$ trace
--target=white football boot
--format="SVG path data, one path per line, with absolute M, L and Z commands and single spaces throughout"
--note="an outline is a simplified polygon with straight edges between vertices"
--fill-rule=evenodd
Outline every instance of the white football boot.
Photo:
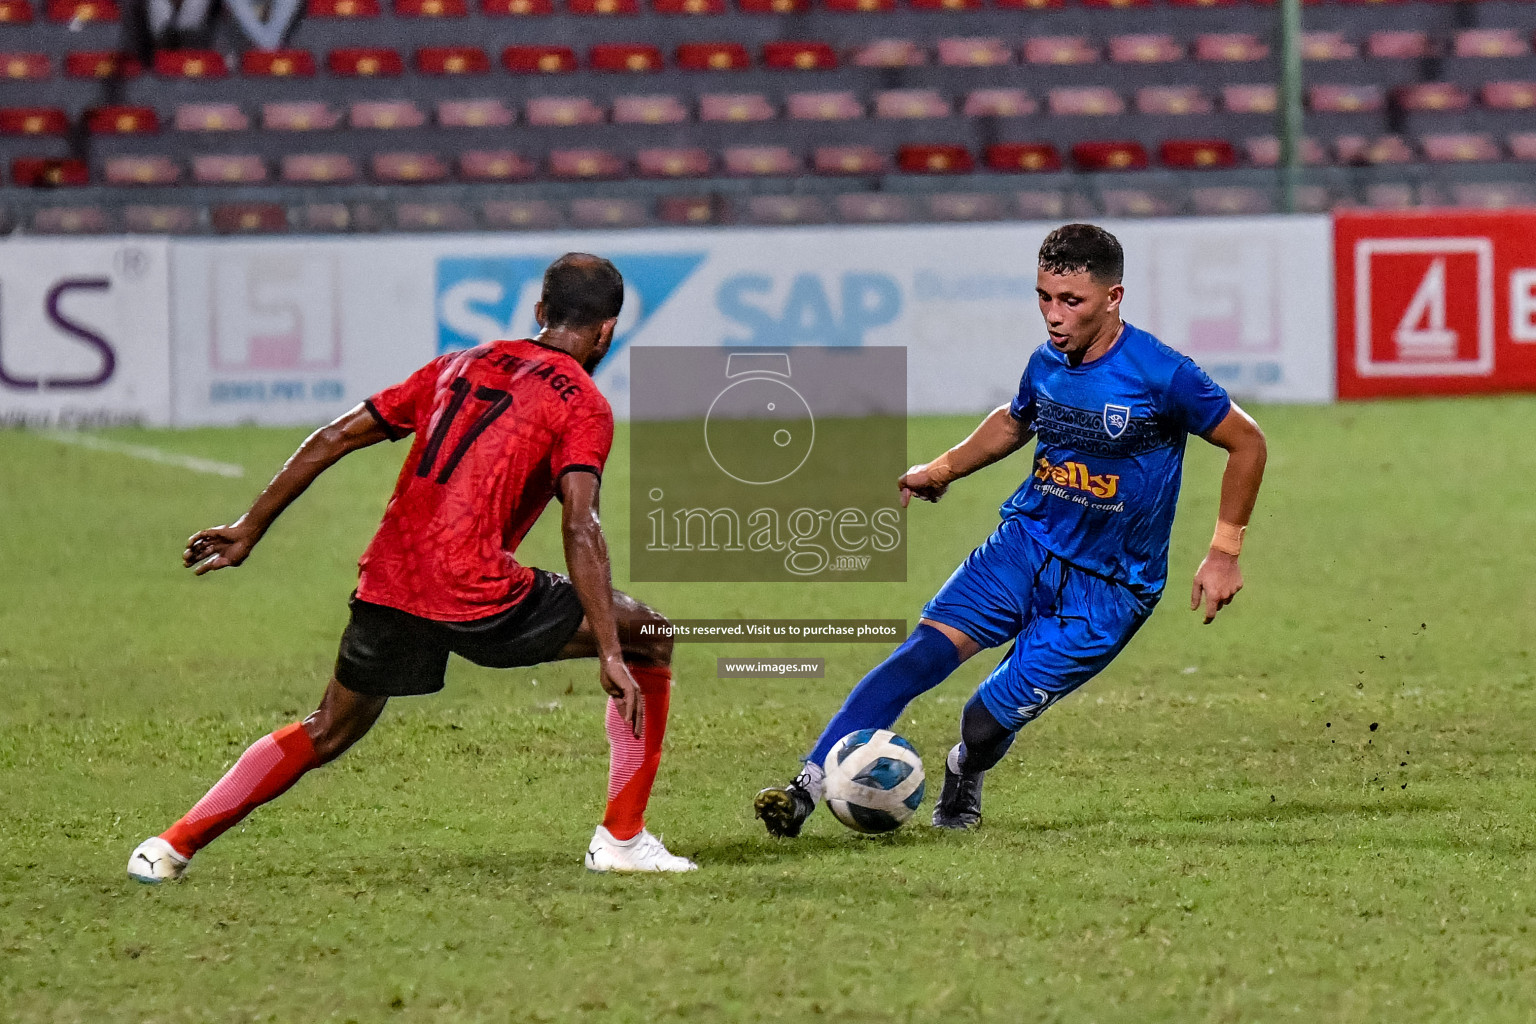
M 189 863 L 189 859 L 178 854 L 170 844 L 157 836 L 145 840 L 132 853 L 127 869 L 130 878 L 144 884 L 159 884 L 163 882 L 180 880 Z
M 603 827 L 598 825 L 583 862 L 587 870 L 600 873 L 613 872 L 686 872 L 696 870 L 698 866 L 687 858 L 671 854 L 659 839 L 644 829 L 628 841 L 618 841 Z

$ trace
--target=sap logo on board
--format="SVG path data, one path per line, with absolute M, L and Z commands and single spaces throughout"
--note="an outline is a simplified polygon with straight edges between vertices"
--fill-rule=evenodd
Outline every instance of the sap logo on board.
M 740 327 L 742 332 L 725 336 L 724 343 L 776 346 L 816 345 L 833 346 L 860 346 L 867 331 L 893 322 L 901 314 L 903 298 L 898 282 L 888 274 L 852 272 L 834 276 L 802 273 L 793 277 L 786 288 L 781 288 L 775 278 L 766 274 L 744 273 L 727 278 L 717 287 L 716 300 L 720 313 Z
M 1493 373 L 1495 332 L 1493 243 L 1490 238 L 1383 238 L 1359 240 L 1355 248 L 1355 363 L 1360 376 L 1487 375 Z
M 335 259 L 322 255 L 294 256 L 289 249 L 279 254 L 236 252 L 215 255 L 212 266 L 211 366 L 217 371 L 292 371 L 336 369 L 341 363 L 340 311 Z
M 436 262 L 436 306 L 439 352 L 463 349 L 498 339 L 531 337 L 539 331 L 532 312 L 541 292 L 544 270 L 559 254 L 533 256 L 444 257 Z M 610 258 L 625 280 L 625 297 L 609 356 L 618 352 L 661 307 L 706 258 L 703 252 L 616 255 Z

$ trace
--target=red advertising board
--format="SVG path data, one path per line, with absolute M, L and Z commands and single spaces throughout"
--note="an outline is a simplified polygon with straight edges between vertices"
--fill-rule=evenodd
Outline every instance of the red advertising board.
M 1337 377 L 1339 398 L 1457 394 L 1536 389 L 1536 210 L 1422 211 L 1338 214 L 1334 223 L 1337 330 Z

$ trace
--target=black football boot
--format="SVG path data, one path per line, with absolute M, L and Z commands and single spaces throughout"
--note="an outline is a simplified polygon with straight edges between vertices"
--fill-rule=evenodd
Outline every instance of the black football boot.
M 932 817 L 933 827 L 956 830 L 965 830 L 978 827 L 982 822 L 981 805 L 982 788 L 985 772 L 979 772 L 962 774 L 951 771 L 946 758 L 944 783 L 939 799 L 935 805 Z
M 754 800 L 755 815 L 763 821 L 770 834 L 781 837 L 790 838 L 799 836 L 805 822 L 815 809 L 816 801 L 801 784 L 799 777 L 783 787 L 772 787 L 761 790 Z

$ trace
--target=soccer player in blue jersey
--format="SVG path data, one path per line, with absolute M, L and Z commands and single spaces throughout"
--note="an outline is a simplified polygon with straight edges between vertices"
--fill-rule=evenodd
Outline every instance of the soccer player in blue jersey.
M 1244 585 L 1237 558 L 1263 475 L 1267 447 L 1261 429 L 1194 362 L 1120 318 L 1124 256 L 1118 240 L 1100 227 L 1074 223 L 1051 232 L 1038 253 L 1037 296 L 1049 337 L 1029 358 L 1015 399 L 992 412 L 968 438 L 928 464 L 913 467 L 899 480 L 904 505 L 911 495 L 937 503 L 952 483 L 1038 440 L 1030 474 L 1001 508 L 1002 524 L 961 565 L 924 609 L 915 632 L 855 687 L 825 729 L 793 782 L 759 792 L 754 809 L 772 834 L 795 837 L 821 797 L 823 760 L 838 739 L 858 729 L 891 727 L 911 700 L 936 685 L 983 648 L 1014 645 L 963 708 L 959 743 L 947 753 L 943 790 L 933 812 L 934 826 L 961 830 L 980 824 L 982 778 L 1004 756 L 1020 728 L 1105 668 L 1144 624 L 1165 587 L 1170 533 L 1180 487 L 1186 437 L 1193 433 L 1228 452 L 1215 534 L 1195 575 L 1190 604 L 1210 623 Z

